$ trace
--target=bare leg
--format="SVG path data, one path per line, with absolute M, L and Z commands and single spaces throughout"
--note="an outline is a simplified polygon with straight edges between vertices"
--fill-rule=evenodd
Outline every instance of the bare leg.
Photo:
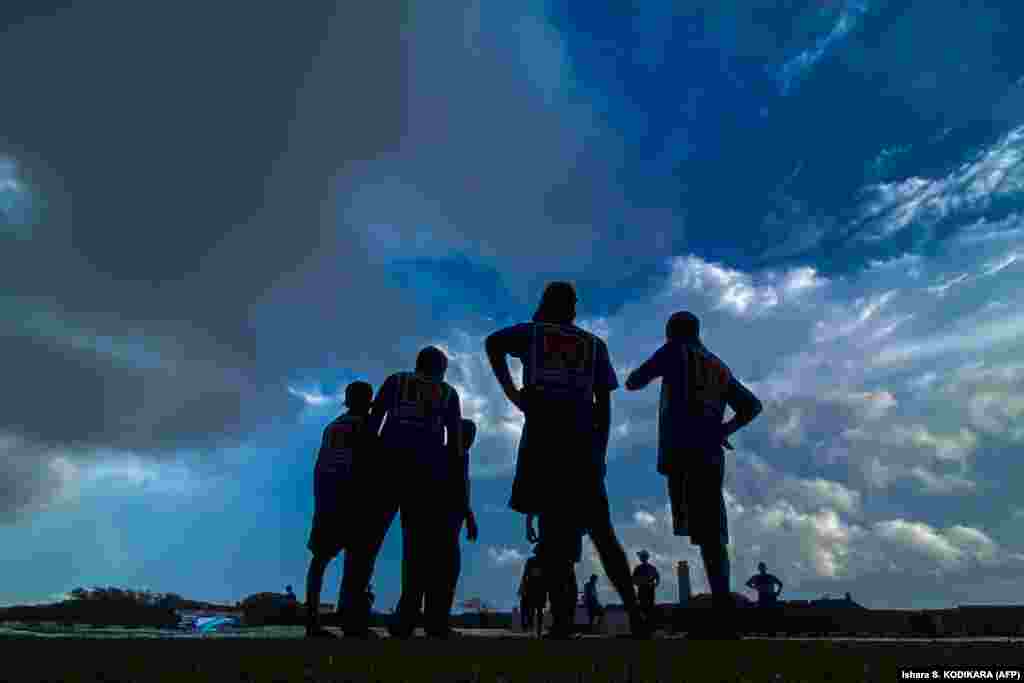
M 331 558 L 326 556 L 314 555 L 309 567 L 306 584 L 307 624 L 306 628 L 307 636 L 322 634 L 323 630 L 320 624 L 319 607 L 324 575 Z

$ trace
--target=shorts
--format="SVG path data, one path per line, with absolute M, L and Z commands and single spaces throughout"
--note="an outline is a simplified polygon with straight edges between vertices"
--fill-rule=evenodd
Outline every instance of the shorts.
M 579 563 L 582 558 L 582 535 L 612 528 L 612 523 L 609 502 L 603 481 L 598 491 L 585 498 L 576 498 L 580 502 L 575 506 L 567 506 L 560 509 L 552 509 L 538 516 L 538 529 L 541 549 L 539 554 L 546 559 L 550 558 L 556 562 Z
M 350 540 L 347 536 L 345 518 L 338 510 L 328 511 L 318 508 L 314 513 L 312 527 L 306 547 L 317 556 L 333 558 L 346 548 Z
M 667 476 L 667 484 L 672 513 L 674 536 L 689 536 L 694 545 L 704 545 L 720 543 L 727 545 L 729 541 L 728 524 L 723 492 L 724 474 L 724 458 L 714 458 L 709 461 L 705 460 L 689 463 L 685 472 L 677 472 Z

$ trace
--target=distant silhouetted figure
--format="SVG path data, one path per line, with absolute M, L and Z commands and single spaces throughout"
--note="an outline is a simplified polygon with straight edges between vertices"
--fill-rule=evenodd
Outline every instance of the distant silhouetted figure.
M 295 594 L 291 585 L 286 585 L 286 599 L 291 603 L 297 603 L 297 598 Z
M 584 596 L 583 600 L 585 609 L 587 610 L 590 629 L 593 630 L 599 627 L 604 615 L 604 609 L 599 600 L 597 590 L 598 575 L 593 574 L 584 586 Z
M 746 586 L 757 591 L 758 595 L 758 606 L 768 608 L 774 607 L 778 605 L 778 596 L 781 592 L 784 584 L 775 576 L 767 572 L 767 568 L 764 562 L 758 563 L 758 573 L 753 576 L 746 582 Z
M 656 587 L 660 584 L 660 575 L 656 568 L 648 562 L 650 555 L 646 550 L 642 550 L 637 553 L 641 563 L 633 569 L 633 582 L 637 587 L 638 601 L 642 609 L 646 611 L 653 624 L 654 615 Z
M 486 348 L 494 373 L 509 400 L 526 415 L 509 505 L 513 510 L 527 515 L 527 539 L 534 542 L 533 515 L 537 515 L 545 577 L 550 592 L 554 624 L 548 636 L 568 639 L 574 631 L 575 583 L 573 565 L 581 559 L 583 533 L 589 534 L 607 573 L 629 612 L 634 636 L 649 636 L 645 618 L 638 608 L 629 565 L 613 528 L 605 484 L 605 458 L 610 428 L 610 393 L 619 386 L 604 341 L 572 324 L 576 316 L 576 293 L 570 283 L 558 282 L 548 284 L 532 322 L 518 324 L 493 333 L 486 339 Z M 523 362 L 523 389 L 515 387 L 506 361 L 509 354 Z
M 544 581 L 543 568 L 539 555 L 539 543 L 534 548 L 533 554 L 526 560 L 519 588 L 521 625 L 524 631 L 529 631 L 536 623 L 538 630 L 543 627 L 543 611 L 548 599 L 546 586 Z
M 351 529 L 355 527 L 358 511 L 352 502 L 361 498 L 360 485 L 354 476 L 356 460 L 371 457 L 372 440 L 366 428 L 366 422 L 373 396 L 372 386 L 365 382 L 353 382 L 345 388 L 345 406 L 349 409 L 329 424 L 325 429 L 314 469 L 314 491 L 315 507 L 308 547 L 313 554 L 306 579 L 307 637 L 334 637 L 329 632 L 321 628 L 319 610 L 324 574 L 328 565 L 352 540 Z M 291 585 L 286 587 L 289 599 L 295 600 Z M 339 592 L 339 606 L 345 593 Z M 346 563 L 350 555 L 346 551 Z
M 396 621 L 391 626 L 392 636 L 409 638 L 421 619 L 429 637 L 446 638 L 453 634 L 450 627 L 452 563 L 458 547 L 452 518 L 465 515 L 468 502 L 459 395 L 444 379 L 449 360 L 437 347 L 426 347 L 418 354 L 415 371 L 392 374 L 383 384 L 371 410 L 369 423 L 372 429 L 380 429 L 380 445 L 386 461 L 393 470 L 389 484 L 397 489 L 397 504 L 401 511 L 404 572 L 402 590 Z M 395 506 L 388 509 L 387 524 L 375 541 L 377 551 L 394 516 Z
M 851 603 L 853 602 L 851 593 L 850 592 L 846 592 L 844 597 L 846 601 Z M 780 589 L 781 591 L 781 587 L 780 585 Z
M 659 417 L 659 441 L 657 471 L 667 477 L 675 535 L 690 537 L 692 543 L 700 546 L 716 610 L 721 617 L 718 629 L 713 626 L 706 629 L 708 635 L 735 637 L 735 632 L 728 621 L 735 606 L 730 590 L 727 517 L 722 488 L 724 477 L 724 446 L 731 448 L 726 438 L 755 418 L 763 410 L 760 401 L 734 377 L 728 367 L 700 342 L 698 318 L 688 311 L 672 314 L 666 326 L 667 342 L 627 378 L 627 390 L 640 390 L 657 377 L 662 377 Z M 737 414 L 723 424 L 727 404 Z

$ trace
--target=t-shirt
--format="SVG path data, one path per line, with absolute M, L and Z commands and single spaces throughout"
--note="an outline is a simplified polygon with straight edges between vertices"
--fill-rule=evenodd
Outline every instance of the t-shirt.
M 328 481 L 337 484 L 351 479 L 357 458 L 362 458 L 369 444 L 366 426 L 366 416 L 346 413 L 332 421 L 324 430 L 321 444 L 314 469 L 315 489 L 316 494 L 323 494 L 322 485 Z M 317 481 L 322 486 L 317 486 Z
M 653 565 L 641 563 L 634 569 L 633 574 L 634 583 L 643 588 L 653 589 L 660 577 L 658 571 Z
M 372 407 L 368 426 L 372 434 L 383 427 L 380 436 L 381 447 L 393 455 L 399 453 L 412 460 L 401 463 L 388 463 L 399 466 L 407 465 L 415 468 L 416 476 L 427 476 L 435 480 L 448 480 L 453 476 L 461 478 L 464 474 L 464 464 L 452 460 L 446 447 L 445 434 L 454 439 L 461 431 L 461 416 L 459 396 L 455 389 L 445 382 L 419 373 L 401 372 L 389 376 L 380 389 Z
M 579 481 L 595 482 L 604 476 L 605 452 L 595 443 L 596 419 L 594 398 L 596 394 L 609 393 L 619 386 L 605 343 L 594 335 L 572 324 L 529 322 L 514 325 L 496 332 L 487 339 L 487 346 L 518 359 L 523 363 L 523 396 L 525 404 L 525 423 L 519 445 L 516 474 L 510 505 L 521 513 L 541 512 L 554 491 L 567 491 Z M 551 485 L 549 492 L 537 487 L 543 482 Z
M 759 594 L 759 597 L 762 599 L 775 597 L 775 587 L 780 584 L 779 580 L 773 574 L 755 574 L 750 580 Z
M 756 397 L 734 377 L 728 367 L 699 341 L 670 341 L 657 350 L 655 354 L 630 375 L 629 381 L 643 386 L 658 377 L 662 378 L 659 412 L 658 472 L 667 474 L 685 464 L 681 459 L 698 455 L 708 458 L 722 458 L 722 428 L 726 405 L 738 413 L 754 412 L 759 403 Z

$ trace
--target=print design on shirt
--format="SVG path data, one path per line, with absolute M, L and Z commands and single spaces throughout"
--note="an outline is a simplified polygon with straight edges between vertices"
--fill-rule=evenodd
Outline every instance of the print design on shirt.
M 326 447 L 319 460 L 318 464 L 322 471 L 332 472 L 351 466 L 353 459 L 354 438 L 356 433 L 356 426 L 349 422 L 336 422 L 328 431 Z
M 708 406 L 714 406 L 721 405 L 725 400 L 731 376 L 729 371 L 717 358 L 694 349 L 687 349 L 689 377 L 688 387 L 691 394 L 691 399 L 694 404 L 702 404 Z
M 439 418 L 444 397 L 443 387 L 439 383 L 430 381 L 414 376 L 406 376 L 401 383 L 397 399 L 396 413 L 395 417 L 399 422 L 422 424 L 431 416 Z
M 554 325 L 539 324 L 535 333 L 540 336 L 537 363 L 535 369 L 537 383 L 557 389 L 577 389 L 584 390 L 592 386 L 592 377 L 594 369 L 594 343 L 583 335 L 576 334 Z

